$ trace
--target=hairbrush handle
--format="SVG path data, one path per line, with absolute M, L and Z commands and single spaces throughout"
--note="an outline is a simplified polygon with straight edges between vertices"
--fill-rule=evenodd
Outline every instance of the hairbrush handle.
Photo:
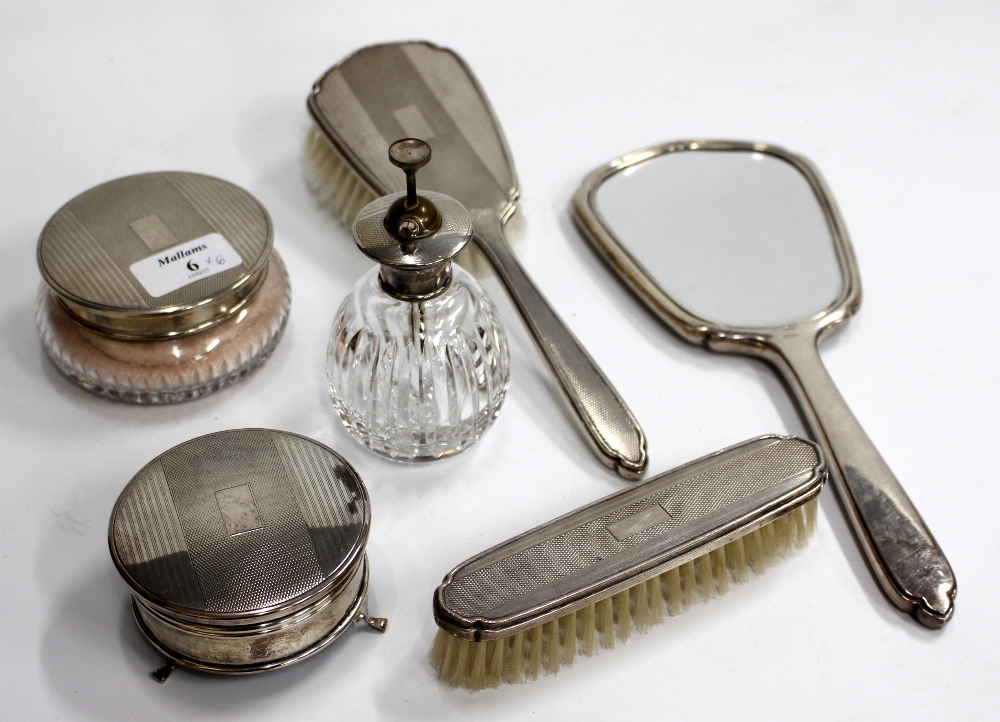
M 559 317 L 516 259 L 504 235 L 501 221 L 495 211 L 479 211 L 472 209 L 474 232 L 473 240 L 492 265 L 554 374 L 562 392 L 569 402 L 591 445 L 603 462 L 625 479 L 637 480 L 647 468 L 646 442 L 642 429 L 621 397 L 579 342 Z
M 944 554 L 904 490 L 851 411 L 823 365 L 813 337 L 805 336 L 772 338 L 785 363 L 782 370 L 796 395 L 818 442 L 826 454 L 834 483 L 857 539 L 873 572 L 887 596 L 900 609 L 911 614 L 925 627 L 940 628 L 953 614 L 956 583 L 954 574 Z

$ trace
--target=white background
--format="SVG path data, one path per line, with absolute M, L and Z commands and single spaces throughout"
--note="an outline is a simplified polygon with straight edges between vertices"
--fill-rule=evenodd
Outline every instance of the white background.
M 702 2 L 400 3 L 378 2 L 4 2 L 0 12 L 0 255 L 3 494 L 0 510 L 0 716 L 21 720 L 346 719 L 859 719 L 994 719 L 1000 684 L 997 624 L 998 490 L 991 455 L 998 428 L 997 301 L 1000 92 L 1000 6 L 993 2 Z M 498 284 L 486 276 L 512 339 L 511 394 L 496 426 L 475 448 L 453 460 L 414 469 L 381 461 L 346 437 L 327 398 L 323 358 L 335 307 L 369 264 L 308 193 L 301 164 L 308 90 L 325 69 L 365 43 L 422 37 L 457 50 L 475 70 L 504 126 L 520 177 L 526 233 L 515 247 L 525 266 L 629 403 L 648 435 L 653 474 L 762 432 L 805 433 L 794 407 L 770 369 L 747 359 L 712 354 L 671 337 L 603 268 L 568 220 L 569 198 L 587 171 L 627 151 L 673 138 L 714 137 L 767 140 L 808 156 L 820 167 L 840 205 L 859 259 L 865 295 L 860 316 L 821 349 L 831 373 L 950 558 L 960 584 L 955 617 L 944 631 L 927 631 L 887 604 L 865 567 L 830 488 L 822 496 L 817 537 L 807 550 L 768 572 L 614 650 L 533 683 L 472 694 L 439 685 L 426 659 L 432 636 L 431 594 L 445 571 L 480 550 L 625 485 L 596 462 L 572 427 L 547 371 Z M 311 661 L 267 675 L 232 680 L 179 671 L 162 687 L 146 675 L 161 662 L 135 630 L 106 542 L 106 524 L 116 496 L 136 471 L 156 454 L 197 435 L 246 425 L 302 432 L 339 450 L 365 478 L 373 502 L 371 608 L 391 621 L 384 637 L 359 627 Z M 114 404 L 74 388 L 45 359 L 34 328 L 35 242 L 44 222 L 68 199 L 101 181 L 151 170 L 189 170 L 220 176 L 248 188 L 270 209 L 295 292 L 288 332 L 271 360 L 246 381 L 209 398 L 166 409 Z

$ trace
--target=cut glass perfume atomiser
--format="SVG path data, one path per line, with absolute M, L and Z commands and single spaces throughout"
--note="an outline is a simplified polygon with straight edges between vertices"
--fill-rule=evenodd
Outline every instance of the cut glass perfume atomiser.
M 496 308 L 475 279 L 452 261 L 473 236 L 472 218 L 464 206 L 449 196 L 431 192 L 416 193 L 416 172 L 431 160 L 431 146 L 418 139 L 402 139 L 389 148 L 389 160 L 406 173 L 407 191 L 379 198 L 362 209 L 353 225 L 354 239 L 361 251 L 380 264 L 362 277 L 337 311 L 328 349 L 328 376 L 332 400 L 346 428 L 359 442 L 383 456 L 402 461 L 428 461 L 450 456 L 469 447 L 495 422 L 509 385 L 509 356 L 506 338 Z

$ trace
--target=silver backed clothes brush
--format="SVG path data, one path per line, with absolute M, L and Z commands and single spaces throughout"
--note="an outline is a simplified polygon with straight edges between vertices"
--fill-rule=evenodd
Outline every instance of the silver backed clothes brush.
M 589 655 L 629 638 L 632 629 L 641 632 L 701 600 L 727 592 L 731 580 L 740 583 L 806 542 L 814 529 L 816 499 L 828 475 L 823 455 L 813 443 L 793 437 L 762 436 L 709 455 L 583 507 L 492 548 L 459 565 L 446 576 L 434 595 L 434 615 L 439 628 L 430 659 L 445 683 L 474 690 L 523 681 L 572 663 L 578 653 Z
M 473 217 L 474 243 L 493 266 L 556 378 L 589 442 L 602 461 L 626 479 L 638 479 L 647 468 L 646 437 L 629 409 L 597 365 L 557 315 L 514 256 L 504 236 L 504 225 L 514 212 L 518 189 L 513 163 L 502 130 L 482 89 L 464 62 L 453 52 L 425 42 L 404 42 L 364 47 L 331 68 L 315 85 L 307 103 L 317 128 L 307 144 L 307 163 L 320 195 L 341 209 L 342 218 L 349 218 L 374 194 L 383 195 L 404 190 L 403 178 L 386 157 L 385 149 L 392 141 L 409 136 L 427 140 L 434 149 L 435 162 L 422 172 L 423 187 L 453 197 L 469 209 Z

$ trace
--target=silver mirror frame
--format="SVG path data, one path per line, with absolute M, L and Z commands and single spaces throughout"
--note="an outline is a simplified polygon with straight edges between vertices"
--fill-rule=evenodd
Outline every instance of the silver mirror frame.
M 573 216 L 578 228 L 626 286 L 671 329 L 688 341 L 716 351 L 759 357 L 772 365 L 787 382 L 815 438 L 828 458 L 831 476 L 856 539 L 875 578 L 890 602 L 925 626 L 939 629 L 952 617 L 957 586 L 948 561 L 910 499 L 847 406 L 819 358 L 817 342 L 842 326 L 860 307 L 861 297 L 859 272 L 844 223 L 819 171 L 806 159 L 777 146 L 763 143 L 725 140 L 681 140 L 630 153 L 594 170 L 586 177 L 573 198 Z M 768 328 L 725 326 L 697 317 L 671 298 L 613 234 L 595 206 L 596 192 L 603 182 L 626 169 L 668 153 L 689 152 L 754 152 L 766 154 L 791 164 L 807 179 L 828 222 L 843 277 L 841 296 L 825 310 L 800 322 Z
M 834 201 L 817 169 L 805 158 L 777 146 L 764 143 L 727 140 L 684 140 L 670 142 L 627 154 L 591 172 L 584 180 L 573 199 L 574 219 L 586 238 L 627 285 L 657 316 L 688 341 L 714 350 L 769 357 L 767 350 L 774 335 L 795 327 L 799 333 L 810 333 L 819 340 L 842 326 L 859 309 L 862 297 L 859 272 L 847 232 Z M 826 310 L 798 323 L 772 328 L 729 326 L 702 319 L 677 303 L 651 279 L 651 275 L 609 230 L 596 207 L 596 192 L 611 176 L 661 155 L 687 151 L 733 151 L 762 153 L 789 163 L 806 178 L 822 209 L 834 241 L 837 258 L 844 281 L 840 296 Z

